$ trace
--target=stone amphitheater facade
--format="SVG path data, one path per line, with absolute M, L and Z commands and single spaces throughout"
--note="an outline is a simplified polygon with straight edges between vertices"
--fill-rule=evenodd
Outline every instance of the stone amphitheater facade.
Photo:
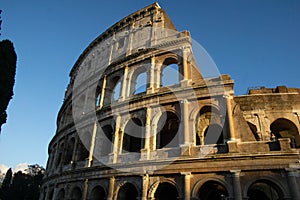
M 228 75 L 222 75 L 212 78 L 205 78 L 197 64 L 192 47 L 192 40 L 189 31 L 178 32 L 166 13 L 158 4 L 154 3 L 126 17 L 112 26 L 92 42 L 79 57 L 70 73 L 70 82 L 66 91 L 64 101 L 57 118 L 57 131 L 49 145 L 49 155 L 45 177 L 41 189 L 40 200 L 67 199 L 99 200 L 104 199 L 114 200 L 153 199 L 199 199 L 203 200 L 242 199 L 271 199 L 300 199 L 299 156 L 300 139 L 299 135 L 300 125 L 300 89 L 281 86 L 274 88 L 252 88 L 247 95 L 234 96 L 233 81 Z

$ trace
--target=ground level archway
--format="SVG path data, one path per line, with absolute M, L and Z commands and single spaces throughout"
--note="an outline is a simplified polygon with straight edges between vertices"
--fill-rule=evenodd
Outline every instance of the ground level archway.
M 165 199 L 172 200 L 178 200 L 179 195 L 178 194 L 177 188 L 173 185 L 169 183 L 165 182 L 164 183 L 160 183 L 157 188 L 154 194 L 154 196 L 155 200 L 167 200 Z
M 225 200 L 228 196 L 228 192 L 224 186 L 220 183 L 216 181 L 208 181 L 202 185 L 198 193 L 198 198 L 201 200 Z
M 273 182 L 266 180 L 261 180 L 254 182 L 249 188 L 247 194 L 247 195 L 249 198 L 249 200 L 282 200 L 283 198 L 283 194 L 279 187 L 275 184 Z
M 133 184 L 129 183 L 125 183 L 125 184 L 121 186 L 118 192 L 117 199 L 118 200 L 133 200 L 137 199 L 138 195 L 138 192 L 136 188 Z

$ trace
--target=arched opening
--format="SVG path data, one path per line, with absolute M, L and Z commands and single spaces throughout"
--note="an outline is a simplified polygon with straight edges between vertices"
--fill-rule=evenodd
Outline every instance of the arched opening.
M 121 186 L 118 193 L 117 200 L 136 200 L 138 196 L 138 192 L 136 188 L 133 184 L 129 183 L 125 183 L 125 184 Z
M 87 159 L 89 156 L 89 151 L 87 149 L 80 140 L 80 138 L 79 138 L 77 146 L 76 155 L 76 161 L 83 161 L 87 160 Z
M 179 197 L 177 189 L 174 185 L 170 184 L 171 183 L 163 182 L 165 183 L 160 183 L 157 188 L 154 195 L 155 200 L 167 200 L 165 199 L 172 200 L 178 200 Z
M 270 127 L 271 133 L 273 135 L 277 138 L 290 138 L 291 142 L 291 148 L 300 147 L 300 139 L 298 129 L 296 125 L 291 121 L 287 119 L 281 118 L 279 118 L 272 123 Z
M 71 199 L 74 200 L 82 200 L 82 193 L 80 188 L 78 187 L 76 187 L 72 189 L 71 194 Z
M 141 73 L 137 76 L 135 85 L 135 89 L 133 93 L 134 94 L 138 94 L 145 93 L 147 88 L 147 74 L 148 73 L 145 72 Z
M 166 59 L 166 61 L 164 62 L 162 71 L 161 76 L 161 87 L 169 86 L 171 85 L 178 84 L 180 80 L 179 75 L 179 67 L 177 61 L 178 60 L 172 59 Z
M 211 124 L 205 129 L 204 134 L 204 145 L 209 144 L 223 144 L 223 130 L 221 126 L 217 124 Z
M 102 130 L 106 138 L 102 142 L 101 155 L 106 156 L 110 153 L 111 153 L 112 145 L 113 141 L 111 140 L 113 140 L 113 136 L 114 130 L 112 126 L 110 125 L 104 125 L 106 126 L 102 127 Z
M 56 167 L 62 164 L 63 160 L 64 145 L 64 143 L 61 143 L 60 145 L 57 154 L 58 152 L 58 155 L 55 163 L 55 167 Z
M 148 65 L 143 65 L 134 69 L 134 71 L 131 76 L 130 78 L 130 82 L 129 87 L 130 87 L 129 94 L 132 95 L 140 94 L 145 93 L 148 86 L 148 79 L 147 75 L 148 69 Z
M 58 192 L 56 199 L 57 200 L 65 200 L 65 191 L 66 190 L 62 189 Z
M 68 146 L 66 152 L 66 156 L 64 162 L 64 164 L 70 164 L 72 160 L 73 152 L 75 144 L 75 138 L 71 138 L 68 143 Z
M 196 145 L 217 144 L 223 144 L 224 136 L 222 125 L 222 121 L 220 113 L 217 109 L 211 106 L 204 106 L 199 112 L 197 116 L 196 131 L 196 136 L 195 141 L 196 139 Z
M 283 198 L 283 194 L 281 190 L 273 183 L 269 181 L 265 180 L 261 180 L 254 182 L 249 188 L 247 194 L 249 198 L 249 200 L 282 200 Z
M 123 143 L 123 150 L 129 152 L 141 152 L 139 151 L 143 148 L 145 135 L 145 128 L 141 120 L 137 118 L 131 118 L 127 123 L 124 130 Z
M 72 107 L 70 106 L 71 107 L 67 108 L 65 112 L 61 118 L 60 122 L 60 126 L 63 127 L 69 124 L 73 123 Z
M 101 94 L 102 90 L 100 86 L 99 85 L 96 89 L 95 98 L 95 102 L 96 108 L 99 107 L 101 102 L 100 103 L 101 99 Z
M 180 120 L 178 116 L 174 113 L 169 111 L 165 112 L 164 112 L 160 118 L 157 126 L 158 132 L 157 136 L 156 137 L 156 148 L 159 149 L 166 147 L 178 147 L 179 145 L 178 133 Z
M 116 76 L 112 77 L 108 77 L 107 80 L 105 90 L 104 100 L 103 105 L 109 105 L 113 102 L 118 100 L 120 96 L 121 92 L 121 88 L 122 78 L 119 76 Z
M 105 189 L 104 191 L 103 187 L 99 186 L 96 186 L 96 188 L 95 186 L 91 192 L 91 195 L 90 200 L 105 200 L 106 198 Z
M 225 187 L 220 183 L 216 181 L 208 181 L 202 185 L 198 193 L 198 198 L 201 200 L 224 200 L 228 197 L 228 193 Z
M 253 124 L 249 122 L 247 122 L 248 125 L 252 133 L 257 141 L 261 140 L 260 139 L 260 138 L 257 132 L 257 128 L 256 125 Z
M 116 101 L 119 99 L 121 90 L 121 82 L 119 81 L 116 85 L 113 91 L 113 100 Z

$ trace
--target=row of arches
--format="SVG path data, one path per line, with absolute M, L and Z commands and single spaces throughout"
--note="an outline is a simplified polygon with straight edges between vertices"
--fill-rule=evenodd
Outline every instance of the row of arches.
M 122 153 L 133 152 L 139 153 L 143 149 L 145 148 L 146 132 L 146 124 L 147 110 L 143 109 L 131 113 L 129 119 L 120 126 L 120 130 L 116 130 L 116 122 L 116 117 L 111 117 L 99 122 L 101 131 L 97 131 L 96 146 L 93 153 L 100 157 L 107 156 L 113 152 L 116 131 L 120 134 L 121 141 L 120 146 Z M 178 134 L 183 132 L 181 111 L 179 103 L 175 103 L 170 106 L 172 109 L 168 108 L 158 116 L 151 121 L 151 139 L 153 144 L 151 150 L 167 148 L 174 148 L 179 147 L 182 141 L 182 134 Z M 225 139 L 228 138 L 225 130 L 224 132 L 222 127 L 223 122 L 219 110 L 211 106 L 203 106 L 199 111 L 196 117 L 196 121 L 194 127 L 195 132 L 193 141 L 195 145 L 218 144 L 223 144 Z M 82 161 L 86 161 L 89 156 L 89 144 L 83 143 L 76 132 L 71 135 L 62 139 L 56 144 L 55 143 L 51 149 L 48 167 L 52 168 Z M 90 131 L 83 134 L 89 138 L 91 130 L 89 130 Z
M 294 148 L 299 148 L 300 146 L 300 140 L 299 131 L 297 127 L 291 120 L 284 118 L 279 118 L 275 120 L 270 124 L 270 140 L 276 140 L 279 138 L 290 138 L 291 142 L 291 147 Z M 259 135 L 257 126 L 254 124 L 250 122 L 248 122 L 248 124 L 251 130 L 257 141 L 262 140 L 261 135 Z
M 205 106 L 200 109 L 196 119 L 195 126 L 194 145 L 223 144 L 225 140 L 229 138 L 227 131 L 223 127 L 223 120 L 220 116 L 220 111 L 212 106 Z M 152 150 L 158 149 L 178 147 L 180 146 L 180 141 L 181 123 L 181 114 L 175 111 L 168 110 L 162 113 L 151 133 L 155 133 L 156 134 L 151 136 L 154 141 L 155 145 Z M 122 153 L 132 152 L 139 153 L 145 147 L 146 117 L 146 110 L 142 110 L 140 114 L 132 114 L 132 118 L 129 119 L 122 128 L 121 137 L 121 143 Z M 61 165 L 65 165 L 76 162 L 85 161 L 89 156 L 89 152 L 86 146 L 81 142 L 80 138 L 72 137 L 66 139 L 52 148 L 49 160 L 50 164 L 49 165 L 51 169 Z M 297 126 L 290 120 L 284 118 L 280 118 L 273 121 L 270 126 L 271 133 L 270 140 L 275 140 L 279 138 L 291 138 L 291 148 L 300 148 L 300 143 L 299 134 Z M 110 118 L 108 123 L 104 123 L 100 122 L 104 137 L 97 137 L 100 141 L 97 143 L 98 147 L 95 153 L 102 156 L 107 156 L 113 152 L 115 129 L 116 124 L 114 118 Z M 259 136 L 256 126 L 248 121 L 248 124 L 256 140 L 261 140 L 261 136 Z
M 219 113 L 216 109 L 209 106 L 204 106 L 199 112 L 196 119 L 195 128 L 196 135 L 194 140 L 196 145 L 217 144 L 224 144 L 224 139 L 228 137 L 223 130 L 223 123 Z M 183 131 L 181 116 L 180 112 L 168 110 L 161 113 L 159 118 L 152 127 L 155 130 L 151 130 L 151 137 L 155 139 L 155 149 L 178 147 L 180 146 L 180 132 Z M 126 121 L 124 126 L 121 127 L 123 133 L 121 134 L 122 138 L 122 143 L 121 147 L 124 152 L 140 152 L 144 148 L 145 140 L 146 124 L 145 109 L 140 116 L 135 116 Z M 111 118 L 105 122 L 110 121 L 101 127 L 107 139 L 112 143 L 115 132 L 115 124 L 116 126 L 115 119 Z M 104 153 L 108 153 L 107 151 Z
M 122 70 L 116 71 L 112 74 L 106 76 L 99 81 L 99 85 L 96 91 L 95 100 L 97 108 L 102 104 L 104 105 L 108 105 L 117 100 L 123 95 L 124 98 L 129 97 L 134 95 L 146 93 L 148 87 L 154 87 L 156 88 L 169 86 L 177 84 L 182 80 L 182 65 L 177 56 L 172 55 L 172 56 L 165 58 L 161 64 L 156 64 L 155 69 L 151 69 L 152 67 L 150 62 L 144 64 L 140 64 L 140 66 L 132 66 L 126 73 L 124 72 L 128 70 Z M 101 95 L 103 95 L 103 104 L 101 101 Z M 151 75 L 151 70 L 154 71 Z M 104 94 L 102 91 L 104 88 Z M 157 70 L 159 72 L 157 75 Z M 122 95 L 122 90 L 124 91 Z
M 199 200 L 223 200 L 232 198 L 232 189 L 229 188 L 221 182 L 216 180 L 208 180 L 200 185 L 196 183 L 195 188 L 192 189 L 191 194 L 192 199 Z M 249 200 L 280 200 L 284 199 L 284 193 L 279 186 L 275 183 L 269 180 L 265 179 L 260 179 L 255 181 L 247 188 L 246 195 Z M 154 183 L 149 189 L 147 195 L 149 199 L 162 200 L 168 199 L 169 200 L 176 200 L 182 198 L 183 194 L 179 194 L 184 191 L 181 191 L 176 184 L 177 183 L 166 181 Z M 130 182 L 126 182 L 116 188 L 113 200 L 133 200 L 141 198 L 142 193 L 135 184 Z M 90 191 L 87 195 L 89 200 L 102 200 L 107 199 L 108 195 L 108 190 L 100 185 L 96 185 Z M 67 195 L 64 188 L 61 188 L 56 194 L 54 198 L 54 189 L 50 190 L 48 196 L 44 195 L 43 200 L 61 200 L 68 199 Z M 83 193 L 81 187 L 76 186 L 71 189 L 71 191 L 69 195 L 69 199 L 75 200 L 79 200 L 83 199 Z
M 76 133 L 71 137 L 61 141 L 60 143 L 53 146 L 50 153 L 47 166 L 47 169 L 55 169 L 59 166 L 67 165 L 73 163 L 84 161 L 86 161 L 89 156 L 89 152 L 88 150 L 79 138 L 77 133 Z

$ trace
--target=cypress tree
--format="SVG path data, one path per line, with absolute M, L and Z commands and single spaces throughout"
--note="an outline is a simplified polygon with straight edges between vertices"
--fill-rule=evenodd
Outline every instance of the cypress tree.
M 11 99 L 13 95 L 13 88 L 15 81 L 16 68 L 17 56 L 15 52 L 14 47 L 12 42 L 8 40 L 4 40 L 0 42 L 0 134 L 1 132 L 1 128 L 2 124 L 6 123 L 7 117 L 6 109 L 7 109 L 9 102 Z

